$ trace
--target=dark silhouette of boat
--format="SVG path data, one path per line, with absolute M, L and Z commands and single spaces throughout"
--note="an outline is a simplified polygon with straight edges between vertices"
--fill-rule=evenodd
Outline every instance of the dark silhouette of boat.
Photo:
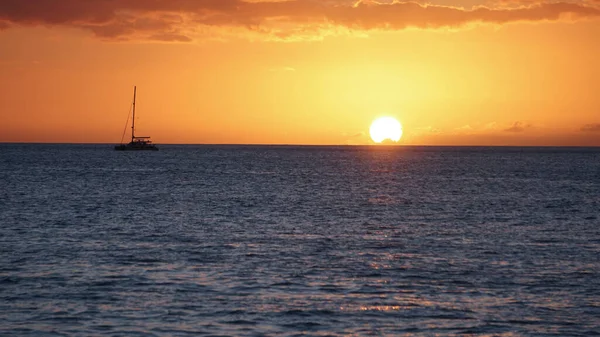
M 120 151 L 144 151 L 142 150 L 151 151 L 158 151 L 158 147 L 151 142 L 150 137 L 145 137 L 135 136 L 135 129 L 136 95 L 136 87 L 134 86 L 133 111 L 131 139 L 131 143 L 125 144 L 115 145 L 115 150 Z

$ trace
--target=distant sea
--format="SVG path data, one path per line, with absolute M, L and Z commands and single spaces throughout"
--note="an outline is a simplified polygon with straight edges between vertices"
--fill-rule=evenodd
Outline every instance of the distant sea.
M 111 145 L 0 144 L 0 336 L 327 336 L 600 336 L 600 148 L 395 147 L 199 146 L 160 145 L 160 152 L 115 152 Z

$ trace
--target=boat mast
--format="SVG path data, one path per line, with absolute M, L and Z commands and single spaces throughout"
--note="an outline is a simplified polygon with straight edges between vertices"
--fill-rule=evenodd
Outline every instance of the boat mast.
M 135 137 L 134 134 L 135 117 L 135 113 L 136 97 L 136 86 L 134 86 L 134 91 L 133 108 L 133 112 L 132 129 L 132 137 L 131 142 L 133 142 Z

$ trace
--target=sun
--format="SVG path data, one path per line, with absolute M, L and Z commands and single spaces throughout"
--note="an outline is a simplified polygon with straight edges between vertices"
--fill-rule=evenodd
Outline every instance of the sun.
M 373 121 L 370 127 L 370 135 L 372 140 L 376 143 L 381 143 L 385 140 L 389 140 L 394 142 L 398 142 L 401 138 L 403 133 L 402 126 L 398 120 L 392 117 L 380 117 Z

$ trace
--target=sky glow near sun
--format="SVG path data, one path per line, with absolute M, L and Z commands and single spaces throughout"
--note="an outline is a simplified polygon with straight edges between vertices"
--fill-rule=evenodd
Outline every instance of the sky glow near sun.
M 136 126 L 140 133 L 151 135 L 156 143 L 299 144 L 372 144 L 369 128 L 378 111 L 387 111 L 403 122 L 402 145 L 600 145 L 600 43 L 600 0 L 476 0 L 376 1 L 334 0 L 323 1 L 159 0 L 88 1 L 84 0 L 4 0 L 0 2 L 0 104 L 0 142 L 75 142 L 114 143 L 120 140 L 134 84 L 139 92 Z

